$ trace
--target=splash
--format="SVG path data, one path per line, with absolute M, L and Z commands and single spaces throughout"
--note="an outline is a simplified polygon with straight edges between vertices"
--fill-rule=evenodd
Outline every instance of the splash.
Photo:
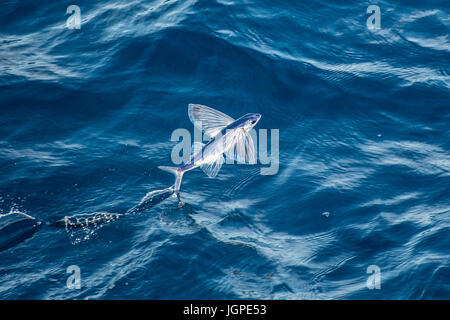
M 125 216 L 139 213 L 155 206 L 174 194 L 173 188 L 167 188 L 165 189 L 152 191 L 146 194 L 137 205 L 131 208 L 124 213 L 94 212 L 94 213 L 70 216 L 66 216 L 50 225 L 60 227 L 64 227 L 69 234 L 74 244 L 84 241 L 89 240 L 100 228 Z
M 165 189 L 152 191 L 148 193 L 143 197 L 139 203 L 139 204 L 128 210 L 125 214 L 135 214 L 155 206 L 160 203 L 174 194 L 174 191 L 172 187 L 170 187 Z

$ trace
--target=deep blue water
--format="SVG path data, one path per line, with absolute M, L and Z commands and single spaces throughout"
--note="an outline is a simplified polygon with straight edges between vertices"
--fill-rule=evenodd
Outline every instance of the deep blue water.
M 264 0 L 120 1 L 60 1 L 2 0 L 0 15 L 0 272 L 0 299 L 450 299 L 450 5 L 449 1 L 268 1 Z M 263 114 L 256 128 L 279 129 L 279 174 L 259 175 L 262 165 L 224 165 L 215 179 L 209 179 L 199 168 L 186 174 L 182 186 L 182 206 L 173 195 L 138 205 L 148 192 L 163 193 L 174 179 L 156 166 L 171 164 L 171 132 L 178 127 L 194 131 L 187 114 L 188 103 L 206 104 L 236 118 L 251 111 Z M 66 28 L 66 8 L 73 3 L 81 7 L 81 30 Z M 381 8 L 381 30 L 368 30 L 366 8 L 373 3 Z M 67 288 L 68 266 L 80 266 L 81 290 Z M 379 266 L 381 288 L 370 290 L 366 285 L 370 265 Z M 73 221 L 96 217 L 99 223 L 80 228 L 71 227 Z

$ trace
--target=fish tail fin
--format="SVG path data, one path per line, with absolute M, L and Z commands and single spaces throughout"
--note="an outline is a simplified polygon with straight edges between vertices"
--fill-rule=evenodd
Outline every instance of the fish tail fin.
M 169 172 L 175 175 L 176 179 L 173 187 L 176 194 L 178 194 L 180 189 L 182 179 L 184 172 L 180 170 L 176 167 L 164 166 L 158 166 L 158 168 L 164 171 Z
M 181 186 L 181 182 L 183 177 L 184 172 L 183 171 L 179 171 L 177 174 L 174 186 L 174 190 L 176 194 L 178 194 Z

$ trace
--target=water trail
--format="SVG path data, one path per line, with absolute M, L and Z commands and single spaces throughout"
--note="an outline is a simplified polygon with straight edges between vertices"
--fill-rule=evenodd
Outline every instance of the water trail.
M 88 214 L 66 216 L 63 218 L 49 223 L 46 225 L 65 228 L 72 238 L 74 243 L 77 243 L 87 239 L 103 226 L 119 219 L 124 216 L 141 212 L 157 205 L 174 194 L 172 187 L 164 189 L 152 191 L 146 194 L 137 205 L 131 208 L 124 213 L 95 212 Z M 0 251 L 6 250 L 31 237 L 41 228 L 43 224 L 35 218 L 17 210 L 12 210 L 6 214 L 0 214 Z
M 131 208 L 124 213 L 95 212 L 90 214 L 86 214 L 70 216 L 66 216 L 63 218 L 52 223 L 50 225 L 61 227 L 65 227 L 66 229 L 87 228 L 91 227 L 96 228 L 100 226 L 117 220 L 124 216 L 141 212 L 157 205 L 174 194 L 174 190 L 170 187 L 165 189 L 152 191 L 146 194 L 137 205 Z
M 139 203 L 128 210 L 124 213 L 94 212 L 94 213 L 70 216 L 67 216 L 50 224 L 53 226 L 65 228 L 69 234 L 73 244 L 79 243 L 86 240 L 89 240 L 100 228 L 125 216 L 141 212 L 155 206 L 174 194 L 172 187 L 164 189 L 152 191 L 146 194 Z
M 98 212 L 93 212 L 95 213 L 70 216 L 65 216 L 65 217 L 50 224 L 50 225 L 60 227 L 64 227 L 68 229 L 75 228 L 97 227 L 101 225 L 109 223 L 117 220 L 125 214 L 120 213 Z
M 258 178 L 259 168 L 253 168 L 248 171 L 242 175 L 238 177 L 237 181 L 233 184 L 229 185 L 231 186 L 223 193 L 230 198 L 238 193 L 249 184 L 254 180 Z
M 152 191 L 146 194 L 142 199 L 139 204 L 129 209 L 125 214 L 125 215 L 130 214 L 134 214 L 142 211 L 152 207 L 160 203 L 174 194 L 174 191 L 172 187 L 170 187 L 165 189 Z

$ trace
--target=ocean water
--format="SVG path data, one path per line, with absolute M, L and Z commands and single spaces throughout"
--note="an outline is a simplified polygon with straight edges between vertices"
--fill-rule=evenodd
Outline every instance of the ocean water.
M 261 0 L 119 1 L 59 1 L 1 0 L 0 23 L 0 299 L 450 299 L 450 3 L 446 1 L 273 1 Z M 180 204 L 168 189 L 174 178 L 156 167 L 171 164 L 172 132 L 179 127 L 194 131 L 187 114 L 188 103 L 206 104 L 236 118 L 253 111 L 263 115 L 256 129 L 279 129 L 279 169 L 277 175 L 260 175 L 262 165 L 224 165 L 216 178 L 210 180 L 199 168 L 184 175 Z M 381 21 L 380 29 L 367 29 L 368 5 L 379 5 Z M 81 29 L 67 28 L 67 6 L 80 6 Z

